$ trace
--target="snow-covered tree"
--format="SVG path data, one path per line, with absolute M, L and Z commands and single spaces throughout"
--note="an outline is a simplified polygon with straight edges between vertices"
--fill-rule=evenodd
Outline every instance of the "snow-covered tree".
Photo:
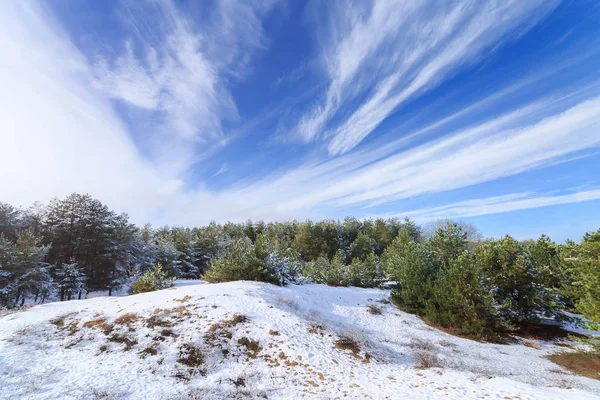
M 56 286 L 60 296 L 61 301 L 73 299 L 77 294 L 80 298 L 85 286 L 87 278 L 81 267 L 75 262 L 70 263 L 64 263 L 54 269 L 53 273 Z

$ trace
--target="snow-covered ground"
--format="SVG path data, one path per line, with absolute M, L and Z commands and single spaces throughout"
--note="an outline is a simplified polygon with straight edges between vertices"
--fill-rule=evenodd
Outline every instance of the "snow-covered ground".
M 476 342 L 455 337 L 427 326 L 417 317 L 400 311 L 387 301 L 389 291 L 376 289 L 334 288 L 322 285 L 309 285 L 281 287 L 251 282 L 212 284 L 195 282 L 162 291 L 118 298 L 110 297 L 39 305 L 0 317 L 0 399 L 195 399 L 252 398 L 287 399 L 305 398 L 400 399 L 585 399 L 600 398 L 600 381 L 574 376 L 543 357 L 549 354 L 569 350 L 561 345 L 543 342 L 505 345 Z M 361 348 L 356 353 L 334 346 L 340 336 L 354 338 Z M 367 305 L 381 306 L 381 315 L 369 313 Z M 435 366 L 425 369 L 417 368 L 424 359 Z

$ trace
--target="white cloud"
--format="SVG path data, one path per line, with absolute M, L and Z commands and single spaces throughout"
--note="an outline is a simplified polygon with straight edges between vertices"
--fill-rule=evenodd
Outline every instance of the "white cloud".
M 221 175 L 229 170 L 228 164 L 227 163 L 223 163 L 218 171 L 211 176 L 214 177 Z
M 170 0 L 151 4 L 143 3 L 144 7 L 131 9 L 136 3 L 124 6 L 126 11 L 125 25 L 134 35 L 125 42 L 123 54 L 110 61 L 101 54 L 96 57 L 94 71 L 94 85 L 113 98 L 148 111 L 141 119 L 152 118 L 155 123 L 150 127 L 147 140 L 152 143 L 154 160 L 174 173 L 182 173 L 200 155 L 227 143 L 227 136 L 222 127 L 223 120 L 235 120 L 238 116 L 237 109 L 228 87 L 228 77 L 240 77 L 244 75 L 248 62 L 255 51 L 265 46 L 260 16 L 270 8 L 273 2 L 258 3 L 222 0 L 217 3 L 204 22 L 193 24 Z
M 377 148 L 361 152 L 350 153 L 324 162 L 300 166 L 286 173 L 270 176 L 255 184 L 239 188 L 230 193 L 235 196 L 242 196 L 255 207 L 273 208 L 285 213 L 297 210 L 371 206 L 425 194 L 437 193 L 482 183 L 560 162 L 583 150 L 591 149 L 600 146 L 600 96 L 578 104 L 560 113 L 545 118 L 537 122 L 523 123 L 529 114 L 536 114 L 548 103 L 540 102 L 466 129 L 462 129 L 422 145 L 389 154 Z
M 423 222 L 447 218 L 452 219 L 502 213 L 563 204 L 576 203 L 600 199 L 600 190 L 596 189 L 566 194 L 556 195 L 535 195 L 531 193 L 519 193 L 493 197 L 461 201 L 438 207 L 425 208 L 399 213 L 394 216 L 407 217 Z
M 28 206 L 34 201 L 48 201 L 50 197 L 62 197 L 74 192 L 90 193 L 117 211 L 129 213 L 137 224 L 149 221 L 159 223 L 190 224 L 232 218 L 254 216 L 253 211 L 245 209 L 242 199 L 223 198 L 200 187 L 186 192 L 180 175 L 142 156 L 131 139 L 127 128 L 104 93 L 91 85 L 98 71 L 90 66 L 87 59 L 71 42 L 67 33 L 41 2 L 7 2 L 0 2 L 0 121 L 0 200 L 17 205 Z M 161 75 L 142 70 L 135 58 L 125 55 L 113 72 L 120 77 L 110 89 L 122 94 L 123 99 L 143 108 L 153 108 L 159 102 L 154 80 Z M 184 98 L 184 105 L 175 113 L 181 113 L 186 124 L 191 123 L 187 117 L 185 81 L 180 84 L 170 82 L 169 94 Z M 195 62 L 193 52 L 178 53 L 179 63 Z M 188 72 L 181 72 L 181 65 L 167 70 L 189 78 Z
M 436 85 L 465 65 L 471 63 L 528 29 L 556 6 L 557 1 L 507 1 L 498 3 L 493 1 L 465 2 L 398 2 L 381 0 L 373 2 L 370 9 L 339 6 L 331 30 L 322 30 L 330 39 L 324 39 L 323 57 L 327 67 L 329 86 L 324 99 L 300 120 L 295 133 L 308 142 L 325 132 L 331 119 L 342 111 L 349 116 L 325 133 L 330 154 L 342 154 L 355 147 L 400 105 Z
M 181 74 L 184 83 L 196 89 L 192 65 L 202 57 L 210 62 L 195 67 L 218 68 L 216 86 L 223 85 L 223 77 L 236 75 L 235 62 L 227 56 L 219 56 L 217 46 L 198 53 L 194 40 L 185 34 L 172 40 L 193 41 L 176 50 L 167 42 L 146 51 L 147 60 L 141 60 L 137 52 L 127 50 L 115 60 L 90 66 L 89 61 L 70 41 L 58 22 L 36 2 L 0 2 L 0 140 L 0 200 L 26 206 L 36 200 L 47 201 L 50 196 L 64 196 L 74 191 L 90 193 L 118 211 L 128 212 L 134 221 L 191 225 L 216 220 L 275 219 L 331 216 L 339 210 L 391 202 L 408 197 L 460 188 L 560 162 L 600 145 L 600 96 L 584 101 L 578 98 L 576 103 L 540 101 L 486 121 L 451 132 L 445 130 L 444 122 L 434 123 L 428 128 L 445 136 L 412 148 L 411 136 L 379 147 L 369 147 L 333 158 L 302 164 L 288 171 L 276 171 L 261 180 L 237 185 L 215 192 L 208 191 L 201 183 L 194 187 L 182 179 L 181 167 L 170 169 L 141 155 L 109 98 L 118 98 L 142 110 L 160 110 L 164 107 L 182 118 L 183 127 L 176 137 L 162 143 L 166 161 L 174 161 L 187 151 L 188 143 L 201 139 L 184 128 L 196 118 L 185 87 L 179 87 L 168 74 Z M 256 22 L 248 15 L 239 25 L 251 44 L 239 44 L 239 50 L 232 49 L 242 60 L 255 49 L 265 45 L 263 39 L 251 38 Z M 340 79 L 344 82 L 354 76 L 352 63 Z M 523 198 L 504 198 L 504 203 L 527 200 Z M 231 43 L 232 38 L 225 34 L 220 40 Z M 215 116 L 211 126 L 219 125 L 220 117 Z M 579 201 L 575 195 L 562 200 Z M 94 87 L 91 81 L 101 85 L 102 91 Z M 540 111 L 547 117 L 540 120 Z M 216 106 L 217 114 L 224 109 Z M 201 140 L 213 140 L 209 135 Z

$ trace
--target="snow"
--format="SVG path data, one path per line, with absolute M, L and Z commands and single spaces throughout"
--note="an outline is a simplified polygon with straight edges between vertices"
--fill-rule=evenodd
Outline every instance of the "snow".
M 198 399 L 253 398 L 287 399 L 306 398 L 399 399 L 600 399 L 600 381 L 573 375 L 546 359 L 545 355 L 568 350 L 554 343 L 538 341 L 536 349 L 517 342 L 509 345 L 481 343 L 452 336 L 428 326 L 416 316 L 402 312 L 387 302 L 389 291 L 380 289 L 334 288 L 322 285 L 293 285 L 282 287 L 252 282 L 212 284 L 196 281 L 178 285 L 168 290 L 123 297 L 104 297 L 44 304 L 0 317 L 0 399 Z M 185 346 L 198 348 L 205 356 L 202 365 L 191 367 L 178 362 Z M 443 368 L 418 369 L 415 357 L 419 353 L 436 353 Z M 340 336 L 354 337 L 361 347 L 358 354 L 336 348 L 333 342 Z M 243 337 L 258 341 L 262 349 L 256 355 L 237 342 Z M 134 313 L 139 319 L 116 325 L 115 319 L 128 313 Z M 113 331 L 105 335 L 97 321 L 115 325 Z M 370 314 L 366 306 L 372 304 L 382 307 L 382 315 Z M 131 349 L 121 343 L 110 338 L 128 338 Z M 232 323 L 234 314 L 244 315 L 248 319 Z M 153 317 L 166 327 L 148 325 Z M 157 354 L 144 354 L 149 348 Z

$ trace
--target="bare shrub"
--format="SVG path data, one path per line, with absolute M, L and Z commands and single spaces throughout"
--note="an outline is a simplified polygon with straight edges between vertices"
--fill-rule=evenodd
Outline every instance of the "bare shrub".
M 351 350 L 353 354 L 358 354 L 360 351 L 360 346 L 358 342 L 355 338 L 350 335 L 340 335 L 334 342 L 335 347 L 341 350 Z
M 246 385 L 245 379 L 243 377 L 239 377 L 235 380 L 231 379 L 230 380 L 236 387 L 237 388 L 241 387 L 245 387 Z
M 411 341 L 410 346 L 412 349 L 421 350 L 429 352 L 435 352 L 436 349 L 434 343 L 421 339 L 417 338 L 413 338 Z
M 423 369 L 436 368 L 441 368 L 444 366 L 436 353 L 430 351 L 418 350 L 413 353 L 413 355 L 417 364 L 417 368 Z
M 244 346 L 249 353 L 248 356 L 251 358 L 256 358 L 257 354 L 262 350 L 258 341 L 257 340 L 253 340 L 246 337 L 243 337 L 238 340 L 238 344 Z
M 381 315 L 382 313 L 382 308 L 379 306 L 372 304 L 370 305 L 368 305 L 367 308 L 368 312 L 374 315 Z
M 231 320 L 231 326 L 237 325 L 238 324 L 243 323 L 248 321 L 248 319 L 245 315 L 239 314 L 234 314 L 233 318 Z

